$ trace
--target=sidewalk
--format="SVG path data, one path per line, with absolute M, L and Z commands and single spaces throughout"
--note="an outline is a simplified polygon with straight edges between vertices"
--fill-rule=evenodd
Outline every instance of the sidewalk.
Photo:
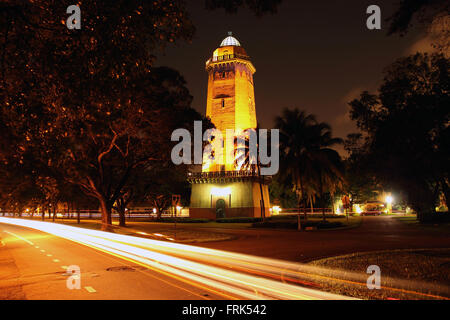
M 119 227 L 117 221 L 113 221 L 112 232 L 125 235 L 135 236 L 159 240 L 170 241 L 182 243 L 195 243 L 232 240 L 237 236 L 213 231 L 207 231 L 191 230 L 184 228 L 178 224 L 175 228 L 175 224 L 171 223 L 161 223 L 145 222 L 127 221 L 127 227 Z M 54 223 L 66 224 L 71 226 L 97 230 L 101 230 L 101 220 L 81 220 L 79 225 L 75 219 L 64 219 L 58 218 Z M 54 222 L 49 219 L 45 222 Z

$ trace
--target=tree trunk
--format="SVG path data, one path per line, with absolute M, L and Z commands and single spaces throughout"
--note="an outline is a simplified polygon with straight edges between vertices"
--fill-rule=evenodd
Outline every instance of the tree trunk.
M 53 216 L 52 221 L 54 222 L 55 221 L 56 211 L 56 206 L 57 205 L 53 206 Z
M 300 178 L 300 185 L 301 193 L 301 197 L 303 201 L 304 217 L 305 221 L 307 221 L 307 217 L 306 208 L 307 204 L 306 202 L 306 198 L 305 196 L 303 183 L 301 177 Z
M 100 201 L 101 213 L 101 219 L 102 223 L 101 230 L 104 231 L 112 231 L 112 227 L 111 229 L 112 224 L 111 209 L 111 204 L 110 206 L 106 199 L 102 199 L 98 201 Z
M 307 205 L 307 201 L 306 197 L 303 197 L 303 201 L 304 213 L 304 218 L 306 222 L 307 220 L 307 207 L 306 209 Z
M 299 175 L 300 188 L 300 192 L 302 193 L 301 199 L 302 197 L 303 203 L 303 207 L 305 219 L 306 222 L 308 219 L 308 218 L 306 214 L 306 206 L 305 191 L 303 186 L 303 182 L 302 177 L 303 176 Z M 300 212 L 299 213 L 300 215 Z
M 301 218 L 300 220 L 301 211 L 300 206 L 301 208 L 301 199 L 302 198 L 298 197 L 298 207 L 297 224 L 297 228 L 300 232 L 301 230 Z
M 323 221 L 326 221 L 326 215 L 324 205 L 321 205 L 324 207 L 322 209 Z
M 335 215 L 335 211 L 334 202 L 335 202 L 334 193 L 331 193 L 331 200 L 332 214 Z
M 119 216 L 119 226 L 125 227 L 126 225 L 126 207 L 127 203 L 123 197 L 116 200 L 117 205 L 116 210 L 118 212 Z
M 125 227 L 126 225 L 126 218 L 125 211 L 122 207 L 118 209 L 119 217 L 119 226 Z
M 157 219 L 158 221 L 161 220 L 162 210 L 161 211 L 159 207 L 157 207 L 157 214 L 156 212 L 157 216 Z
M 258 164 L 257 163 L 257 168 L 259 184 L 260 189 L 261 203 L 261 213 L 262 221 L 265 222 L 265 208 L 264 197 L 262 185 L 261 179 L 262 180 L 260 172 L 260 168 Z
M 415 185 L 411 185 L 410 193 L 409 193 L 408 197 L 414 210 L 417 212 L 417 218 L 421 223 L 425 222 L 431 218 L 433 213 L 435 212 L 436 196 L 434 192 L 429 188 L 423 184 L 416 183 Z
M 320 196 L 322 207 L 322 215 L 323 221 L 326 221 L 325 209 L 324 198 L 323 200 L 324 196 L 323 186 L 322 177 L 319 177 L 319 182 L 320 180 L 319 186 Z

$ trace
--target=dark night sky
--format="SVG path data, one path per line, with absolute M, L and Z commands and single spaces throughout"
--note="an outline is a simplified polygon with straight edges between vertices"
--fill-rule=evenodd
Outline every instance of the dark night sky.
M 355 127 L 348 117 L 348 102 L 363 90 L 374 91 L 382 79 L 382 70 L 397 58 L 427 44 L 423 34 L 415 31 L 402 38 L 398 36 L 386 37 L 387 23 L 383 20 L 390 16 L 396 6 L 397 0 L 378 0 L 312 1 L 284 0 L 276 14 L 257 18 L 248 9 L 242 9 L 235 15 L 226 14 L 224 10 L 208 11 L 204 9 L 204 0 L 190 0 L 188 8 L 197 30 L 192 43 L 179 43 L 169 48 L 159 58 L 158 65 L 167 65 L 180 71 L 185 78 L 189 89 L 194 98 L 193 107 L 204 114 L 206 110 L 206 98 L 207 76 L 204 68 L 205 62 L 229 31 L 239 40 L 250 56 L 256 68 L 255 83 L 256 106 L 258 121 L 262 127 L 272 128 L 274 119 L 284 107 L 298 107 L 316 115 L 320 121 L 325 121 L 332 125 L 334 136 L 344 137 L 349 133 L 355 131 Z M 383 23 L 380 31 L 371 31 L 366 28 L 366 9 L 371 3 L 381 6 Z

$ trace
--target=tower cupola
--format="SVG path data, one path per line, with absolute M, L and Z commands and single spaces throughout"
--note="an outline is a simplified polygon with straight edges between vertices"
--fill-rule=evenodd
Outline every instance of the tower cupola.
M 241 46 L 240 42 L 234 37 L 232 36 L 232 32 L 228 32 L 228 37 L 225 38 L 222 42 L 220 46 L 220 47 L 229 46 Z

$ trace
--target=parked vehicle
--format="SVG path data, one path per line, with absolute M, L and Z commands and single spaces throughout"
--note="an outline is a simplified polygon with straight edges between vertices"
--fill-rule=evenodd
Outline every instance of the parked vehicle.
M 362 213 L 361 211 L 361 216 L 378 216 L 382 214 L 385 210 L 385 205 L 383 202 L 377 201 L 367 201 L 364 205 Z

